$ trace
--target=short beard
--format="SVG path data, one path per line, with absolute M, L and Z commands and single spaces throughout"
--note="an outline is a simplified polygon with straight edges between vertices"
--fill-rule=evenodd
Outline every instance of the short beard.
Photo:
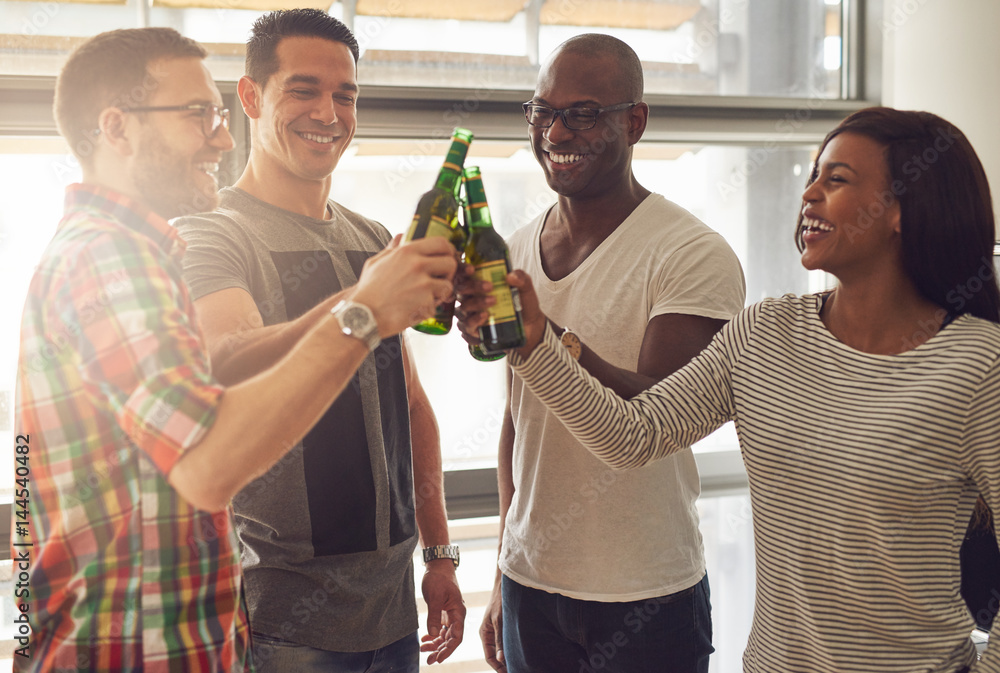
M 136 188 L 147 206 L 162 217 L 168 220 L 179 216 L 211 211 L 218 206 L 218 193 L 207 194 L 192 181 L 190 159 L 178 156 L 155 133 L 148 131 L 143 134 L 140 145 L 140 158 L 136 163 L 132 176 Z

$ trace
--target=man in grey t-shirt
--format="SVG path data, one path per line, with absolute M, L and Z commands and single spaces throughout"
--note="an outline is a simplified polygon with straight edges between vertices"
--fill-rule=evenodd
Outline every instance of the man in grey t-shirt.
M 233 502 L 242 555 L 258 671 L 418 671 L 420 649 L 429 652 L 429 663 L 446 659 L 462 640 L 465 610 L 455 576 L 458 552 L 449 546 L 436 422 L 400 337 L 384 340 L 312 432 L 275 467 L 247 486 Z M 329 200 L 332 172 L 355 132 L 358 42 L 342 23 L 315 9 L 272 12 L 257 21 L 247 48 L 247 75 L 239 81 L 238 92 L 251 126 L 252 147 L 248 165 L 234 188 L 222 189 L 218 211 L 182 219 L 177 225 L 188 246 L 184 269 L 212 358 L 213 371 L 224 383 L 245 379 L 288 354 L 303 331 L 337 302 L 339 292 L 355 283 L 365 260 L 391 240 L 384 227 Z M 424 646 L 418 644 L 412 556 L 419 537 L 431 556 L 421 585 L 429 613 Z

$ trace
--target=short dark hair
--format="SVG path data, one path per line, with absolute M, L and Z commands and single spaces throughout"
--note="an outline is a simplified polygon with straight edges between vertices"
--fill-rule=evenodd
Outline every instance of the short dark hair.
M 73 153 L 84 166 L 91 164 L 99 115 L 105 108 L 137 106 L 149 97 L 156 86 L 156 77 L 148 68 L 150 63 L 163 58 L 205 58 L 208 54 L 201 45 L 170 28 L 122 29 L 102 33 L 82 43 L 70 56 L 61 71 L 55 86 L 54 114 L 60 133 L 67 141 Z
M 885 107 L 874 107 L 857 111 L 848 117 L 826 136 L 819 150 L 820 155 L 832 139 L 843 133 L 856 133 L 883 145 L 890 188 L 899 204 L 901 221 L 901 240 L 904 268 L 917 289 L 925 298 L 953 314 L 966 313 L 995 322 L 1000 322 L 1000 294 L 992 261 L 995 232 L 995 219 L 989 185 L 984 168 L 966 136 L 953 124 L 930 112 L 902 111 Z M 795 235 L 796 246 L 802 251 L 803 218 L 800 212 Z M 972 293 L 964 290 L 974 278 L 982 288 Z M 809 185 L 817 179 L 819 166 L 814 166 L 809 177 Z
M 595 57 L 602 56 L 611 56 L 619 66 L 621 78 L 622 95 L 630 102 L 638 102 L 642 100 L 644 89 L 644 82 L 641 61 L 635 52 L 627 43 L 610 35 L 597 33 L 588 33 L 575 36 L 560 44 L 557 48 L 557 53 L 571 53 L 582 54 Z
M 258 18 L 253 25 L 250 38 L 246 46 L 246 75 L 263 87 L 271 75 L 280 68 L 276 53 L 277 46 L 283 38 L 296 36 L 317 37 L 344 44 L 350 49 L 356 65 L 359 58 L 359 45 L 351 30 L 339 20 L 318 9 L 304 8 L 273 11 Z

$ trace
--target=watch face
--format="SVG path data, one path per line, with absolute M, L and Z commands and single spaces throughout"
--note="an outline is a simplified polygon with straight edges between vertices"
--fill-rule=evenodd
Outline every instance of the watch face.
M 371 352 L 381 344 L 375 317 L 367 307 L 361 304 L 356 304 L 344 301 L 335 306 L 332 311 L 343 333 L 362 340 Z
M 342 323 L 345 327 L 350 329 L 354 333 L 359 333 L 364 332 L 369 325 L 369 314 L 363 308 L 356 306 L 351 306 L 344 311 L 341 316 Z
M 582 346 L 578 336 L 574 333 L 567 330 L 562 336 L 560 340 L 562 344 L 567 350 L 573 359 L 579 360 L 582 353 Z

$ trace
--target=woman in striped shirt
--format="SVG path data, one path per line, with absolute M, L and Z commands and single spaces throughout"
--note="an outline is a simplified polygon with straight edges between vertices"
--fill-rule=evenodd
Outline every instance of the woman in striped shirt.
M 929 113 L 872 108 L 851 115 L 826 137 L 805 191 L 796 236 L 805 268 L 831 272 L 839 281 L 833 292 L 766 300 L 743 311 L 687 367 L 630 400 L 623 400 L 580 368 L 541 313 L 527 276 L 516 272 L 509 280 L 522 289 L 527 345 L 510 356 L 512 368 L 594 454 L 616 468 L 637 467 L 693 444 L 729 420 L 734 419 L 749 479 L 754 518 L 757 582 L 754 622 L 744 657 L 745 670 L 752 673 L 878 671 L 954 673 L 963 670 L 1000 672 L 1000 647 L 989 648 L 979 663 L 969 635 L 974 623 L 960 595 L 959 551 L 979 495 L 995 510 L 1000 504 L 1000 300 L 993 269 L 994 216 L 985 172 L 969 142 L 955 126 Z M 462 322 L 467 332 L 480 320 L 474 313 Z

